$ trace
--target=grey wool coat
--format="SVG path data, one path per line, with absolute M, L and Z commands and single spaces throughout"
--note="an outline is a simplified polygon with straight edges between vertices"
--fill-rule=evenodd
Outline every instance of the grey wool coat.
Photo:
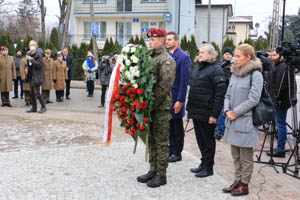
M 252 109 L 258 105 L 261 96 L 263 85 L 263 77 L 260 71 L 254 71 L 252 75 L 252 85 L 250 89 L 250 76 L 253 70 L 258 69 L 262 69 L 262 65 L 259 59 L 255 60 L 251 60 L 249 63 L 242 67 L 238 67 L 234 65 L 231 68 L 232 74 L 227 92 L 225 96 L 224 105 L 224 112 L 231 110 L 235 113 L 238 118 L 232 122 L 226 117 L 225 124 L 225 131 L 224 140 L 228 143 L 235 146 L 242 147 L 257 147 L 259 141 L 258 128 L 253 125 L 252 114 Z

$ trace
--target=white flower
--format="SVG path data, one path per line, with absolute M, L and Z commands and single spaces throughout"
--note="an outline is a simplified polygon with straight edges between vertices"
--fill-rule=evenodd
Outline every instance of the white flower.
M 130 80 L 131 84 L 136 84 L 136 80 L 131 80 L 131 82 Z
M 139 59 L 134 55 L 133 55 L 130 57 L 133 63 L 138 63 Z
M 139 71 L 135 71 L 135 72 L 134 76 L 139 77 L 140 77 L 140 72 Z
M 131 62 L 128 58 L 125 62 L 126 65 L 129 66 L 131 65 Z
M 123 52 L 124 52 L 128 53 L 130 50 L 131 49 L 127 46 L 123 48 L 122 51 Z
M 132 47 L 130 52 L 133 53 L 137 50 L 136 49 L 135 47 Z
M 134 89 L 135 88 L 138 88 L 138 85 L 137 84 L 133 84 Z
M 124 72 L 125 67 L 123 64 L 120 68 L 121 73 L 123 70 Z

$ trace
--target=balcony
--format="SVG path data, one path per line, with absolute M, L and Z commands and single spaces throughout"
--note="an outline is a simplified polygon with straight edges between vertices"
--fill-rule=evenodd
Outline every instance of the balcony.
M 135 13 L 156 13 L 161 12 L 159 13 L 167 12 L 168 10 L 168 5 L 167 0 L 94 0 L 94 11 L 96 16 L 100 14 L 114 14 Z M 85 14 L 89 14 L 89 0 L 75 0 L 75 7 L 74 14 L 76 15 Z

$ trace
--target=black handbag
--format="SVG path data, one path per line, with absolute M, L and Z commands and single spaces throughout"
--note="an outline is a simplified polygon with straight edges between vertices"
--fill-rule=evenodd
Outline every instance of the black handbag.
M 271 121 L 274 120 L 275 114 L 275 109 L 273 105 L 272 100 L 269 93 L 266 88 L 264 84 L 263 86 L 261 96 L 258 105 L 252 109 L 253 115 L 253 123 L 255 126 L 259 126 L 263 125 L 263 124 Z M 258 71 L 260 70 L 255 70 L 251 72 L 250 79 L 250 89 L 251 91 L 252 81 L 252 75 L 254 71 Z

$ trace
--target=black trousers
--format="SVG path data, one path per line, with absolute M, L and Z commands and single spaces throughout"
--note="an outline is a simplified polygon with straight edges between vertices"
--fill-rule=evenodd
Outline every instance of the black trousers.
M 208 124 L 208 122 L 204 122 L 196 119 L 193 119 L 194 128 L 198 146 L 200 150 L 202 156 L 201 161 L 201 166 L 205 167 L 208 170 L 213 170 L 215 152 L 216 146 L 216 142 L 214 136 L 215 124 Z
M 42 108 L 45 108 L 46 107 L 44 98 L 43 97 L 40 92 L 40 86 L 31 86 L 30 89 L 31 98 L 32 104 L 32 108 L 33 110 L 37 110 L 37 100 L 35 99 L 38 99 L 40 103 Z
M 64 90 L 56 90 L 56 98 L 59 99 L 61 98 L 62 100 L 64 96 Z
M 69 97 L 70 93 L 70 90 L 71 80 L 66 80 L 66 97 Z
M 94 94 L 94 80 L 87 80 L 87 89 L 89 94 L 92 95 Z
M 18 86 L 20 82 L 20 89 L 21 89 L 20 93 L 20 97 L 23 97 L 23 82 L 21 78 L 22 77 L 17 77 L 16 81 L 15 79 L 14 82 L 14 97 L 18 97 Z
M 106 85 L 102 85 L 102 89 L 101 98 L 101 105 L 104 105 L 105 103 L 105 98 L 106 90 L 108 86 Z
M 169 141 L 169 154 L 172 155 L 180 155 L 183 150 L 184 144 L 184 134 L 183 119 L 181 118 L 172 118 L 170 121 Z

